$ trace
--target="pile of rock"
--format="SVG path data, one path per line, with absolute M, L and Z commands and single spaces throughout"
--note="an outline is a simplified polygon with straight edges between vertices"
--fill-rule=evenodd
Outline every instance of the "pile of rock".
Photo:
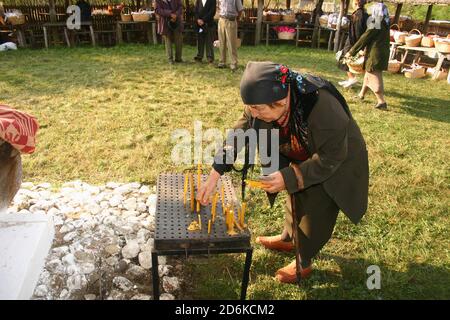
M 50 183 L 33 184 L 24 182 L 21 189 L 17 194 L 9 211 L 21 213 L 44 213 L 53 216 L 55 227 L 55 241 L 47 259 L 46 264 L 34 293 L 33 299 L 150 299 L 152 291 L 151 274 L 151 255 L 155 227 L 156 189 L 137 183 L 126 184 L 111 182 L 103 186 L 93 186 L 79 181 L 67 182 L 58 190 L 54 190 Z M 172 274 L 181 273 L 181 266 L 168 265 L 165 257 L 159 257 L 159 272 L 164 291 L 160 299 L 173 299 L 180 288 L 180 280 Z

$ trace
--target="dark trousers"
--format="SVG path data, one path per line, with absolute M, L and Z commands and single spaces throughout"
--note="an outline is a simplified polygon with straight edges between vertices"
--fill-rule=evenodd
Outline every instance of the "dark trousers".
M 210 61 L 214 61 L 214 49 L 213 45 L 215 30 L 214 26 L 209 26 L 207 27 L 203 27 L 203 32 L 199 33 L 197 33 L 197 40 L 198 50 L 197 57 L 203 60 L 205 48 L 206 46 L 206 56 L 209 62 Z
M 332 198 L 331 199 L 320 184 L 308 188 L 295 194 L 296 202 L 297 220 L 299 223 L 299 234 L 300 254 L 303 268 L 309 266 L 311 261 L 329 240 L 331 238 L 337 219 L 339 208 Z M 290 197 L 288 197 L 286 207 L 285 230 L 292 239 L 292 221 Z
M 181 61 L 182 59 L 182 40 L 183 42 L 182 34 L 183 33 L 178 30 L 168 30 L 168 35 L 164 36 L 164 40 L 165 44 L 167 59 L 168 57 L 169 61 L 173 61 L 173 55 L 172 44 L 176 45 L 175 46 L 175 61 Z

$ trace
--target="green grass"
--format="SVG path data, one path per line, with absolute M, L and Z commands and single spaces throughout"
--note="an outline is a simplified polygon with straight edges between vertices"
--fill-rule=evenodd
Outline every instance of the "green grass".
M 166 64 L 163 46 L 129 45 L 111 48 L 86 48 L 39 50 L 23 50 L 1 53 L 0 102 L 34 114 L 40 122 L 37 153 L 24 157 L 24 180 L 36 182 L 48 181 L 57 185 L 69 180 L 80 179 L 89 183 L 100 184 L 110 181 L 139 181 L 153 184 L 159 172 L 183 170 L 171 163 L 171 134 L 174 129 L 185 128 L 193 132 L 193 120 L 202 120 L 204 128 L 228 128 L 241 113 L 243 106 L 239 96 L 239 83 L 242 70 L 236 73 L 190 62 L 195 53 L 193 46 L 184 48 L 184 57 L 187 63 L 171 66 Z M 341 213 L 332 239 L 324 248 L 314 263 L 315 274 L 299 288 L 293 285 L 280 285 L 272 279 L 274 272 L 292 259 L 292 255 L 270 252 L 255 246 L 248 296 L 252 299 L 361 299 L 450 298 L 449 215 L 450 101 L 446 81 L 409 80 L 400 75 L 386 74 L 385 79 L 386 94 L 390 112 L 380 112 L 373 109 L 375 101 L 372 95 L 363 103 L 355 99 L 356 89 L 344 91 L 345 96 L 367 142 L 370 160 L 370 188 L 369 209 L 361 224 L 354 226 Z M 186 285 L 185 296 L 191 298 L 231 299 L 239 296 L 243 257 L 238 254 L 218 257 L 188 259 L 186 279 L 194 279 Z M 289 46 L 241 47 L 239 54 L 241 66 L 249 60 L 273 60 L 301 70 L 315 73 L 336 82 L 345 76 L 335 67 L 334 55 L 327 51 L 295 48 Z M 261 193 L 255 192 L 249 198 L 249 217 L 253 236 L 280 232 L 283 220 L 283 196 L 278 199 L 273 209 L 267 208 L 267 201 Z M 366 288 L 367 267 L 373 264 L 379 265 L 382 271 L 382 289 L 370 291 Z

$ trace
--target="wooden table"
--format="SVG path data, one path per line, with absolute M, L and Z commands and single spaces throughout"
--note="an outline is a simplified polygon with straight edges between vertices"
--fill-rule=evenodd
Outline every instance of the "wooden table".
M 450 54 L 446 54 L 439 52 L 436 48 L 420 47 L 409 47 L 405 45 L 403 45 L 398 47 L 397 49 L 401 49 L 404 50 L 404 54 L 403 54 L 401 62 L 401 64 L 402 68 L 410 51 L 416 52 L 413 62 L 414 63 L 418 62 L 421 56 L 425 53 L 432 53 L 438 56 L 438 60 L 436 65 L 435 67 L 435 71 L 432 78 L 433 80 L 437 79 L 440 70 L 443 64 L 444 60 L 450 60 Z
M 66 22 L 48 22 L 43 24 L 44 38 L 45 48 L 48 49 L 49 45 L 48 33 L 48 29 L 53 28 L 63 28 L 64 32 L 64 35 L 67 46 L 70 47 L 70 41 L 68 35 L 67 29 Z
M 313 40 L 301 40 L 299 39 L 301 30 L 302 31 L 311 32 L 311 36 L 312 36 L 314 29 L 314 27 L 310 27 L 304 26 L 306 27 L 297 27 L 296 30 L 296 46 L 298 46 L 298 43 L 301 42 L 310 42 Z
M 16 34 L 17 38 L 18 46 L 21 47 L 26 47 L 25 33 L 26 25 L 27 24 L 15 25 L 8 24 L 4 25 L 0 25 L 0 27 L 4 28 L 0 28 L 0 32 L 3 33 L 12 33 Z
M 156 22 L 155 20 L 152 20 L 148 21 L 131 21 L 127 22 L 123 21 L 117 21 L 117 26 L 116 30 L 117 34 L 117 40 L 119 44 L 123 44 L 123 26 L 132 25 L 141 25 L 143 24 L 146 30 L 148 42 L 150 43 L 157 44 L 156 27 Z

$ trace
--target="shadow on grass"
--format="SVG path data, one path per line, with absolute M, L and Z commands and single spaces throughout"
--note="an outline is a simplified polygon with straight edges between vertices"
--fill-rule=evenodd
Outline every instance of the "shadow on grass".
M 316 268 L 311 277 L 303 281 L 300 288 L 295 284 L 280 284 L 273 277 L 274 273 L 283 263 L 289 255 L 285 254 L 268 254 L 253 260 L 247 298 L 253 300 L 266 299 L 270 300 L 289 299 L 326 299 L 352 299 L 356 300 L 391 299 L 449 299 L 450 269 L 445 267 L 438 267 L 423 263 L 411 263 L 407 266 L 406 271 L 397 271 L 394 267 L 362 259 L 345 258 L 340 256 L 323 254 L 319 257 L 317 263 L 338 265 L 336 270 L 325 270 Z M 186 299 L 239 299 L 243 270 L 243 258 L 236 255 L 221 255 L 208 258 L 189 258 L 186 270 L 189 278 L 185 278 L 185 283 L 182 296 Z M 368 290 L 367 285 L 368 278 L 374 273 L 367 274 L 367 268 L 372 265 L 377 265 L 381 272 L 381 289 Z
M 400 101 L 399 108 L 405 111 L 405 112 L 414 116 L 433 120 L 441 122 L 450 123 L 450 99 L 447 100 L 434 97 L 424 97 L 413 93 L 411 95 L 406 93 L 393 90 L 388 90 L 386 93 L 387 100 L 390 97 L 395 97 Z

